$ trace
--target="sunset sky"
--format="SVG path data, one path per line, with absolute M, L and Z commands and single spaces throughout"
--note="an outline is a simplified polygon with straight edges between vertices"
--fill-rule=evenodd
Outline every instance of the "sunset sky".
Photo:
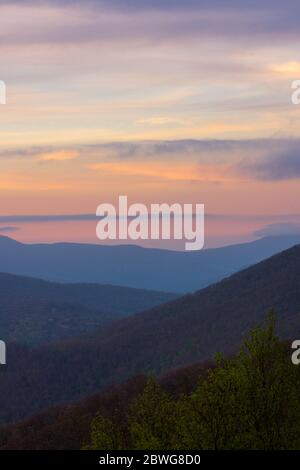
M 13 0 L 0 2 L 0 77 L 7 85 L 7 105 L 0 105 L 0 233 L 25 242 L 72 240 L 97 243 L 93 215 L 101 202 L 116 203 L 119 194 L 126 194 L 131 202 L 204 203 L 208 214 L 206 246 L 214 246 L 248 240 L 258 235 L 300 230 L 300 212 L 300 107 L 291 103 L 291 82 L 300 78 L 300 3 L 295 1 L 187 0 L 31 1 Z

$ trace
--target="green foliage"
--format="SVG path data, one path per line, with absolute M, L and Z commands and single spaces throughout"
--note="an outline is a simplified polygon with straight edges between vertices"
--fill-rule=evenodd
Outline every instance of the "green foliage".
M 231 441 L 240 425 L 240 416 L 236 412 L 237 400 L 240 378 L 232 362 L 223 360 L 218 366 L 216 370 L 211 370 L 206 378 L 201 378 L 195 392 L 188 397 L 184 397 L 178 404 L 182 411 L 180 424 L 178 428 L 183 448 L 188 449 L 213 449 L 232 448 Z
M 210 371 L 206 379 L 201 379 L 195 392 L 179 405 L 184 408 L 181 429 L 184 448 L 221 449 L 283 449 L 294 448 L 298 446 L 298 432 L 300 420 L 299 400 L 296 393 L 299 380 L 299 373 L 292 364 L 283 345 L 275 335 L 275 325 L 274 318 L 270 316 L 264 328 L 257 328 L 251 331 L 239 353 L 235 358 L 228 360 L 219 358 L 216 369 Z
M 109 450 L 111 449 L 118 450 L 122 448 L 122 441 L 121 434 L 117 426 L 115 426 L 111 420 L 103 417 L 99 415 L 93 422 L 91 428 L 91 443 L 87 446 L 82 447 L 85 450 Z
M 173 441 L 173 431 L 176 420 L 176 402 L 165 392 L 161 388 L 154 379 L 150 378 L 147 383 L 143 393 L 137 398 L 130 408 L 129 428 L 132 441 L 133 449 L 153 449 L 157 450 L 170 449 L 174 448 Z
M 218 356 L 216 360 L 216 367 L 209 370 L 206 376 L 201 377 L 195 390 L 190 395 L 182 395 L 178 398 L 172 398 L 151 378 L 147 384 L 143 392 L 128 409 L 128 431 L 132 448 L 153 450 L 174 449 L 300 449 L 300 400 L 297 394 L 297 387 L 300 383 L 300 377 L 297 367 L 293 366 L 284 346 L 275 335 L 275 316 L 270 312 L 265 325 L 252 330 L 246 338 L 240 351 L 235 357 L 228 359 Z M 97 444 L 96 435 L 102 434 L 101 442 L 113 447 L 112 434 L 106 435 L 103 430 L 103 422 L 93 424 L 92 441 Z

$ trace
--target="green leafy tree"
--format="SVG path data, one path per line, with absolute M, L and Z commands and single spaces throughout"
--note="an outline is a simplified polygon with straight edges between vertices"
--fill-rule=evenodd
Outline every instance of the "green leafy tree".
M 149 449 L 158 450 L 171 449 L 175 447 L 174 434 L 176 419 L 176 403 L 167 393 L 162 390 L 155 380 L 151 378 L 147 383 L 143 393 L 142 393 L 131 406 L 129 419 L 131 436 L 134 449 Z
M 270 311 L 264 328 L 256 328 L 250 332 L 237 359 L 237 363 L 242 379 L 243 386 L 240 392 L 241 400 L 244 405 L 249 430 L 242 444 L 253 449 L 292 449 L 299 445 L 298 435 L 300 420 L 300 403 L 297 392 L 300 377 L 298 369 L 293 365 L 285 346 L 275 334 L 275 318 L 274 313 Z
M 91 441 L 89 445 L 83 447 L 83 450 L 122 450 L 124 447 L 124 443 L 122 438 L 122 434 L 116 425 L 111 420 L 99 415 L 93 420 L 91 427 Z
M 264 327 L 259 327 L 252 330 L 246 339 L 239 353 L 235 358 L 226 360 L 220 356 L 217 359 L 217 367 L 209 372 L 207 377 L 201 379 L 195 392 L 181 401 L 180 425 L 178 429 L 182 437 L 182 446 L 186 448 L 209 449 L 290 449 L 299 446 L 298 434 L 300 419 L 299 400 L 297 394 L 297 381 L 299 384 L 299 373 L 292 364 L 285 348 L 275 334 L 275 322 L 274 315 L 270 314 Z

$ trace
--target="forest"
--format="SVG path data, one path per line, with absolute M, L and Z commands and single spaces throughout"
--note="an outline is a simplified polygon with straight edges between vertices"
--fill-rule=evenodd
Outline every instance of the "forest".
M 275 317 L 270 312 L 264 325 L 251 330 L 237 354 L 229 359 L 217 354 L 215 367 L 208 369 L 205 375 L 200 376 L 195 389 L 189 394 L 182 393 L 176 396 L 169 393 L 153 378 L 149 378 L 143 390 L 128 406 L 125 417 L 113 412 L 108 415 L 98 414 L 92 422 L 90 441 L 84 445 L 83 449 L 120 450 L 201 450 L 250 449 L 255 450 L 300 449 L 300 399 L 299 395 L 300 379 L 299 369 L 293 365 L 285 343 L 281 342 L 275 333 Z

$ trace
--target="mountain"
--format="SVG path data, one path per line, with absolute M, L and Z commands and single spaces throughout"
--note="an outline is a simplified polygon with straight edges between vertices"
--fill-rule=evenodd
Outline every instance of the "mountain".
M 97 332 L 67 341 L 33 349 L 8 344 L 8 365 L 0 368 L 0 396 L 2 404 L 0 411 L 1 422 L 16 421 L 49 406 L 82 398 L 112 383 L 121 381 L 141 373 L 161 373 L 172 368 L 211 358 L 216 351 L 231 352 L 237 348 L 246 332 L 261 320 L 269 308 L 274 307 L 279 314 L 279 332 L 284 337 L 295 339 L 300 336 L 300 244 L 216 284 L 193 294 L 187 295 L 176 300 L 142 313 L 128 317 L 101 328 Z
M 1 339 L 7 342 L 15 342 L 35 345 L 64 339 L 94 330 L 98 327 L 120 318 L 171 300 L 178 297 L 174 294 L 106 285 L 90 284 L 61 284 L 8 274 L 0 273 L 0 331 Z
M 225 277 L 271 256 L 300 242 L 300 235 L 292 235 L 263 238 L 253 242 L 213 249 L 204 250 L 193 252 L 180 252 L 156 249 L 148 249 L 135 246 L 108 246 L 66 243 L 29 245 L 23 244 L 6 237 L 0 237 L 0 271 L 9 273 L 40 278 L 47 280 L 62 282 L 77 282 L 110 284 L 138 288 L 182 293 L 191 292 L 218 281 Z

